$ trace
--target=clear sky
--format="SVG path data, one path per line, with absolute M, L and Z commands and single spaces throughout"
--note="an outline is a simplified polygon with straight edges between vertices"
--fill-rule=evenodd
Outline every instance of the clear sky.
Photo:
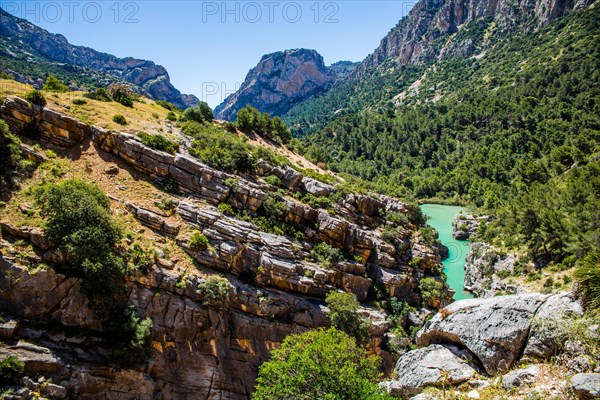
M 263 54 L 293 48 L 316 49 L 324 58 L 327 65 L 342 60 L 361 61 L 378 46 L 380 41 L 410 9 L 416 1 L 373 0 L 315 1 L 171 1 L 146 0 L 142 1 L 75 1 L 14 1 L 0 0 L 0 6 L 12 14 L 30 21 L 53 33 L 62 33 L 72 44 L 83 45 L 121 57 L 128 56 L 151 60 L 167 68 L 173 84 L 184 93 L 194 94 L 214 107 L 243 81 L 249 69 L 255 66 Z

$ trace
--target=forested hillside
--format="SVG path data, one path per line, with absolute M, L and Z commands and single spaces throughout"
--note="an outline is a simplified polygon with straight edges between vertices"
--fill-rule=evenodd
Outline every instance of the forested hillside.
M 397 98 L 401 103 L 397 108 L 390 102 L 385 108 L 369 109 L 341 117 L 306 139 L 306 154 L 315 161 L 325 162 L 332 170 L 352 174 L 373 182 L 378 189 L 401 196 L 412 195 L 419 198 L 437 197 L 464 201 L 489 210 L 498 210 L 502 216 L 495 229 L 505 232 L 510 244 L 528 244 L 535 259 L 561 261 L 565 256 L 598 246 L 598 200 L 600 196 L 600 184 L 598 176 L 598 142 L 600 138 L 600 37 L 600 13 L 597 6 L 572 14 L 533 33 L 515 34 L 509 39 L 499 41 L 482 57 L 448 59 L 431 67 L 417 85 Z M 493 23 L 476 31 L 485 37 Z M 355 98 L 358 110 L 362 98 Z M 362 92 L 368 98 L 369 90 Z

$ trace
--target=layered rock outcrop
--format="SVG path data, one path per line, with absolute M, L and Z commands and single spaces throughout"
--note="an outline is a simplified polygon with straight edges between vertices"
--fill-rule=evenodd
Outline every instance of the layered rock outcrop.
M 154 99 L 166 100 L 175 104 L 179 107 L 185 108 L 197 105 L 199 101 L 195 96 L 183 95 L 171 84 L 169 75 L 165 68 L 150 61 L 131 58 L 120 58 L 85 47 L 71 45 L 64 36 L 50 33 L 27 21 L 16 17 L 0 9 L 0 37 L 8 38 L 13 46 L 24 45 L 28 47 L 50 62 L 63 64 L 90 69 L 100 74 L 110 75 L 118 79 L 133 84 L 143 94 Z M 27 50 L 23 48 L 22 53 L 27 54 Z M 17 48 L 10 51 L 18 51 Z
M 50 143 L 56 148 L 94 147 L 87 153 L 122 159 L 118 164 L 144 173 L 150 180 L 171 180 L 180 190 L 173 215 L 162 215 L 132 201 L 114 201 L 120 212 L 129 212 L 145 227 L 138 227 L 156 243 L 171 243 L 194 259 L 196 267 L 183 271 L 162 251 L 157 251 L 148 272 L 127 277 L 127 303 L 135 307 L 138 315 L 152 319 L 152 351 L 149 363 L 134 369 L 121 369 L 105 360 L 111 346 L 103 338 L 106 320 L 99 318 L 80 291 L 81 279 L 56 272 L 66 260 L 61 250 L 45 240 L 41 229 L 3 223 L 0 244 L 0 309 L 13 324 L 0 327 L 0 332 L 6 339 L 0 345 L 0 354 L 18 354 L 26 360 L 26 372 L 45 376 L 73 397 L 94 399 L 101 393 L 117 400 L 134 397 L 174 399 L 196 397 L 211 399 L 247 399 L 252 390 L 258 366 L 287 335 L 329 324 L 323 299 L 328 291 L 339 290 L 354 293 L 360 301 L 368 300 L 376 285 L 402 300 L 416 306 L 422 303 L 418 282 L 425 276 L 440 280 L 441 264 L 436 250 L 413 239 L 411 224 L 403 227 L 392 241 L 381 239 L 382 217 L 388 211 L 409 213 L 409 206 L 391 197 L 349 194 L 325 210 L 303 203 L 292 196 L 296 190 L 321 198 L 335 193 L 337 187 L 314 180 L 286 165 L 275 166 L 261 160 L 254 174 L 239 175 L 218 171 L 185 154 L 171 154 L 150 149 L 132 135 L 90 127 L 61 114 L 33 107 L 20 98 L 9 98 L 0 109 L 15 133 L 33 126 L 43 143 Z M 371 321 L 371 350 L 382 355 L 386 366 L 394 363 L 383 345 L 390 325 L 384 312 L 363 307 L 359 313 Z M 281 213 L 273 216 L 281 227 L 294 226 L 302 234 L 297 237 L 266 232 L 252 219 L 264 211 L 263 202 L 274 197 L 282 207 Z M 214 273 L 220 273 L 230 286 L 226 299 L 216 301 L 208 297 L 203 287 Z M 327 265 L 319 262 L 312 250 L 323 241 L 340 252 L 340 257 Z M 191 248 L 189 237 L 198 230 L 208 241 L 206 248 Z M 25 258 L 16 247 L 19 239 L 31 242 L 34 253 Z M 284 196 L 262 178 L 273 174 L 282 180 Z M 215 205 L 229 204 L 237 214 L 224 215 Z M 442 306 L 451 300 L 449 290 L 438 301 Z M 119 174 L 111 168 L 102 167 L 101 174 Z
M 331 69 L 325 66 L 322 56 L 313 50 L 301 49 L 295 49 L 264 55 L 256 67 L 249 71 L 239 90 L 228 98 L 214 110 L 217 118 L 225 120 L 235 120 L 237 111 L 249 104 L 262 112 L 267 112 L 272 115 L 281 115 L 306 99 L 328 90 L 337 79 L 337 72 L 345 73 L 345 69 Z

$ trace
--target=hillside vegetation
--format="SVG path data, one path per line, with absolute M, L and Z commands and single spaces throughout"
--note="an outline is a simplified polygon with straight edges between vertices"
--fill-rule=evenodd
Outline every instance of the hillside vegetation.
M 481 57 L 446 60 L 429 69 L 416 87 L 406 92 L 399 107 L 390 104 L 379 112 L 363 111 L 341 117 L 305 140 L 307 158 L 325 163 L 333 170 L 352 174 L 373 182 L 379 190 L 401 196 L 413 195 L 418 198 L 439 198 L 470 203 L 488 211 L 496 211 L 499 217 L 486 232 L 486 238 L 509 246 L 526 247 L 532 259 L 543 265 L 551 261 L 560 262 L 569 256 L 579 257 L 598 247 L 598 208 L 599 202 L 598 157 L 600 134 L 600 51 L 597 45 L 600 40 L 600 13 L 597 6 L 559 20 L 534 33 L 518 34 L 497 43 Z

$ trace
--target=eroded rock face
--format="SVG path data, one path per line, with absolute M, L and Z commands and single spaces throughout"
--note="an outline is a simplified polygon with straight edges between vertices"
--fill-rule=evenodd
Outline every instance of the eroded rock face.
M 215 109 L 215 114 L 218 119 L 235 120 L 237 111 L 249 104 L 263 112 L 267 112 L 273 115 L 281 115 L 302 101 L 327 90 L 332 86 L 337 77 L 336 70 L 332 70 L 325 66 L 322 56 L 313 50 L 297 49 L 273 53 L 263 56 L 257 66 L 249 71 L 244 82 L 236 93 L 227 98 L 224 102 Z
M 514 21 L 518 21 L 521 14 L 531 16 L 528 24 L 523 24 L 523 28 L 535 28 L 546 24 L 550 21 L 572 11 L 585 8 L 592 4 L 593 0 L 585 0 L 573 2 L 566 2 L 555 0 L 522 0 L 514 2 L 506 0 L 477 0 L 463 1 L 425 0 L 417 3 L 411 10 L 407 18 L 403 19 L 381 42 L 375 52 L 366 58 L 356 71 L 355 75 L 364 75 L 369 68 L 383 65 L 386 60 L 394 60 L 400 65 L 417 64 L 453 57 L 469 57 L 477 51 L 479 43 L 474 43 L 471 37 L 457 41 L 451 40 L 444 46 L 434 46 L 434 42 L 444 36 L 449 36 L 457 32 L 468 23 L 478 21 L 487 25 L 494 21 L 499 29 L 508 29 Z
M 484 243 L 475 242 L 471 244 L 469 253 L 467 254 L 464 269 L 465 269 L 464 288 L 472 293 L 476 297 L 487 298 L 495 296 L 498 292 L 505 293 L 517 294 L 522 288 L 506 283 L 500 275 L 509 276 L 515 272 L 515 257 L 509 254 L 502 254 L 491 246 Z
M 17 18 L 0 9 L 0 36 L 7 38 L 15 45 L 21 41 L 32 48 L 48 61 L 69 64 L 75 68 L 88 68 L 94 71 L 99 75 L 108 74 L 119 80 L 125 81 L 135 85 L 140 92 L 151 98 L 166 100 L 175 104 L 181 108 L 191 107 L 197 105 L 199 101 L 195 96 L 181 94 L 170 82 L 170 78 L 165 68 L 150 61 L 131 58 L 120 58 L 85 47 L 71 45 L 64 36 L 57 34 L 52 34 L 23 19 Z
M 406 398 L 418 394 L 422 388 L 427 386 L 456 385 L 471 379 L 477 372 L 472 361 L 473 357 L 469 352 L 452 345 L 432 345 L 427 347 L 411 351 L 402 355 L 396 364 L 394 371 L 397 378 L 391 381 L 384 382 L 383 386 L 387 392 L 395 396 Z
M 541 305 L 547 300 L 548 296 L 539 294 L 514 295 L 485 299 L 471 299 L 458 301 L 449 305 L 425 324 L 423 328 L 417 335 L 417 344 L 424 346 L 436 343 L 454 343 L 470 350 L 481 362 L 487 373 L 492 374 L 508 370 L 520 355 L 526 344 L 532 320 Z

